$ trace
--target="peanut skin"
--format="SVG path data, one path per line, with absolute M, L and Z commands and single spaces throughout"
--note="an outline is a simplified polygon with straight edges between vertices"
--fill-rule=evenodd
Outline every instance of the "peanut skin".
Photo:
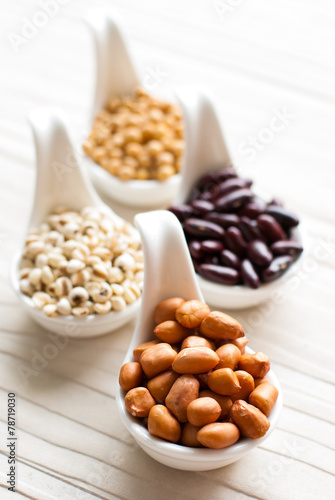
M 236 339 L 230 340 L 221 340 L 217 341 L 217 348 L 221 347 L 221 346 L 226 344 L 229 343 L 236 345 L 239 349 L 241 354 L 244 354 L 245 352 L 245 347 L 249 341 L 246 336 L 244 336 Z
M 201 427 L 197 427 L 193 425 L 189 422 L 187 422 L 183 425 L 182 430 L 182 434 L 180 442 L 180 444 L 185 446 L 192 447 L 200 447 L 202 446 L 197 439 L 197 433 Z
M 205 317 L 201 323 L 200 332 L 205 336 L 211 339 L 217 340 L 224 339 L 231 339 L 233 340 L 238 338 L 244 336 L 244 331 L 241 325 L 235 319 L 230 316 L 219 311 L 213 311 Z
M 233 402 L 239 399 L 248 400 L 249 395 L 253 391 L 254 387 L 254 379 L 249 373 L 242 370 L 238 370 L 234 372 L 237 377 L 241 387 L 240 391 L 231 396 L 231 398 Z
M 221 412 L 221 408 L 218 402 L 212 398 L 208 397 L 203 397 L 195 400 L 190 403 L 187 408 L 187 417 L 189 422 L 195 426 L 203 426 L 207 424 L 215 422 L 220 416 Z
M 156 326 L 154 332 L 157 337 L 164 342 L 171 343 L 169 344 L 179 343 L 183 341 L 184 339 L 190 335 L 190 330 L 183 327 L 176 321 L 168 320 Z
M 224 422 L 222 423 L 214 423 L 208 424 L 203 427 L 198 431 L 197 436 L 197 440 L 204 446 L 210 448 L 216 449 L 220 449 L 225 448 L 233 444 L 239 440 L 240 434 L 238 427 L 232 423 Z
M 269 416 L 277 400 L 278 394 L 278 389 L 269 382 L 264 382 L 252 391 L 249 397 L 249 403 L 261 410 L 266 416 Z
M 270 362 L 269 357 L 265 354 L 261 352 L 256 352 L 258 353 L 250 354 L 248 353 L 241 356 L 238 365 L 239 369 L 246 371 L 251 374 L 254 378 L 258 378 L 263 377 L 267 374 L 270 369 Z
M 151 408 L 155 405 L 155 401 L 152 397 L 150 393 L 147 388 L 141 387 L 136 387 L 127 392 L 125 399 L 125 406 L 128 412 L 133 416 L 142 418 L 147 417 Z
M 222 368 L 212 372 L 208 378 L 208 385 L 211 390 L 216 393 L 221 395 L 230 396 L 238 392 L 241 388 L 237 377 L 235 373 L 229 368 Z
M 174 349 L 169 344 L 165 343 L 160 343 L 151 347 L 150 347 L 143 352 L 140 359 L 140 363 L 145 374 L 147 378 L 151 378 L 168 369 L 171 368 L 173 361 L 177 355 Z
M 181 427 L 178 421 L 164 405 L 154 405 L 150 410 L 148 418 L 148 429 L 151 434 L 171 442 L 176 443 L 178 442 L 181 436 Z
M 217 349 L 216 353 L 219 357 L 219 362 L 214 369 L 225 368 L 229 368 L 234 370 L 241 356 L 241 353 L 238 347 L 233 344 L 228 343 L 222 346 Z
M 181 348 L 182 349 L 193 347 L 207 347 L 215 351 L 216 350 L 215 345 L 213 342 L 200 336 L 195 335 L 191 335 L 184 339 L 182 343 Z
M 175 382 L 171 388 L 165 400 L 165 404 L 170 410 L 177 418 L 181 422 L 187 422 L 187 408 L 190 403 L 194 400 L 198 398 L 199 392 L 199 381 L 192 375 L 186 374 L 180 376 Z
M 231 418 L 238 427 L 242 435 L 249 438 L 253 439 L 257 439 L 265 435 L 270 426 L 270 422 L 267 418 L 259 409 L 243 400 L 238 400 L 233 403 L 230 413 Z
M 174 383 L 179 376 L 179 375 L 172 370 L 168 370 L 164 372 L 151 379 L 147 382 L 147 387 L 154 398 L 157 402 L 163 404 L 167 395 L 171 388 Z
M 149 341 L 141 344 L 136 347 L 133 351 L 134 360 L 138 362 L 139 362 L 142 354 L 148 348 L 158 344 L 161 341 L 158 339 L 154 339 L 156 340 Z
M 173 298 L 170 298 L 163 301 L 158 304 L 155 309 L 154 314 L 154 320 L 157 325 L 163 322 L 171 320 L 175 320 L 175 314 L 177 309 L 185 302 L 184 299 L 177 297 Z
M 216 366 L 219 361 L 218 355 L 211 349 L 207 347 L 189 347 L 191 348 L 184 349 L 179 352 L 173 362 L 172 367 L 175 372 L 183 374 L 187 373 L 190 374 L 198 374 L 210 371 L 212 369 Z
M 123 365 L 120 370 L 119 381 L 120 386 L 123 390 L 128 391 L 133 388 L 141 385 L 143 377 L 143 372 L 140 363 L 136 362 L 128 362 Z
M 219 395 L 210 390 L 202 390 L 199 394 L 199 398 L 205 397 L 209 397 L 215 399 L 219 404 L 221 408 L 221 412 L 220 416 L 218 420 L 224 420 L 228 418 L 230 413 L 230 410 L 232 405 L 232 401 L 230 397 L 226 396 Z
M 209 306 L 197 300 L 190 300 L 185 302 L 177 309 L 176 314 L 176 318 L 179 323 L 183 326 L 187 328 L 196 328 L 200 325 L 202 321 L 210 312 Z

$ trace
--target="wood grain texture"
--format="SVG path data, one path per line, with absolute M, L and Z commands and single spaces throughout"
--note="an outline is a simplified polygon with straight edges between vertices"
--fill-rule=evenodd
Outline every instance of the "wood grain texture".
M 121 2 L 102 0 L 71 0 L 16 53 L 8 40 L 9 33 L 20 34 L 24 17 L 31 19 L 40 8 L 37 0 L 8 2 L 0 2 L 1 43 L 0 47 L 1 73 L 0 155 L 1 161 L 0 208 L 0 436 L 0 498 L 60 499 L 189 500 L 207 499 L 327 500 L 333 496 L 335 467 L 335 387 L 334 357 L 335 201 L 334 146 L 335 116 L 334 1 L 284 0 L 276 3 L 263 0 L 221 1 L 230 8 L 220 17 L 212 1 L 171 0 L 167 2 L 125 0 Z M 26 117 L 34 107 L 52 104 L 65 109 L 74 139 L 79 144 L 85 133 L 94 82 L 93 50 L 88 30 L 80 20 L 84 9 L 97 6 L 116 11 L 123 18 L 130 49 L 142 80 L 150 68 L 160 67 L 166 75 L 153 91 L 163 93 L 177 85 L 193 83 L 207 86 L 213 91 L 233 159 L 240 172 L 254 178 L 257 187 L 283 199 L 288 207 L 300 214 L 308 236 L 305 259 L 298 270 L 295 286 L 285 290 L 281 297 L 257 308 L 232 313 L 245 325 L 252 349 L 267 352 L 281 382 L 284 394 L 284 408 L 277 428 L 266 442 L 240 461 L 222 469 L 203 473 L 180 472 L 156 463 L 141 450 L 123 426 L 116 411 L 115 396 L 118 372 L 132 335 L 134 322 L 111 335 L 91 340 L 71 340 L 48 364 L 26 380 L 22 378 L 22 366 L 30 366 L 51 340 L 23 311 L 11 287 L 8 274 L 11 258 L 25 233 L 34 189 L 34 149 Z M 18 460 L 17 495 L 7 494 L 6 408 L 8 391 L 17 392 Z M 285 109 L 292 116 L 287 125 L 250 159 L 242 144 L 266 128 L 275 113 Z M 135 212 L 115 205 L 117 211 L 131 221 Z

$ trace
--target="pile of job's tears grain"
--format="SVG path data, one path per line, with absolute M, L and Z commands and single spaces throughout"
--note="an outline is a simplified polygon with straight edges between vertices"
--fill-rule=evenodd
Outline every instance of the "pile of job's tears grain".
M 121 388 L 125 390 L 125 407 L 132 416 L 141 418 L 151 434 L 171 442 L 192 447 L 224 448 L 235 443 L 243 436 L 254 439 L 262 437 L 270 427 L 268 417 L 277 401 L 278 389 L 267 380 L 266 375 L 270 369 L 270 361 L 267 355 L 260 352 L 253 354 L 245 353 L 245 347 L 248 341 L 240 324 L 233 318 L 219 311 L 211 311 L 207 305 L 197 300 L 186 300 L 174 297 L 166 300 L 157 305 L 154 315 L 154 320 L 157 325 L 154 331 L 155 339 L 140 345 L 133 350 L 134 360 L 123 365 L 120 372 L 119 381 Z
M 84 152 L 105 170 L 123 181 L 136 180 L 140 181 L 151 180 L 165 181 L 180 171 L 181 157 L 184 145 L 182 116 L 178 107 L 174 104 L 151 97 L 141 88 L 137 88 L 133 95 L 112 98 L 96 116 L 91 133 L 83 145 Z
M 49 215 L 39 228 L 30 231 L 25 243 L 20 264 L 20 291 L 30 297 L 35 307 L 44 311 L 47 316 L 54 317 L 61 315 L 73 315 L 77 317 L 85 317 L 90 314 L 105 314 L 112 310 L 121 311 L 141 297 L 143 282 L 143 255 L 138 234 L 131 225 L 118 218 L 110 216 L 102 210 L 95 207 L 86 207 L 80 212 L 60 209 Z

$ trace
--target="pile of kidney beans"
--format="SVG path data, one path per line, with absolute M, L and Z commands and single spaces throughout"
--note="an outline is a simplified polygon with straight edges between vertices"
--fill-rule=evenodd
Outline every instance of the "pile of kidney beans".
M 252 288 L 258 288 L 261 284 L 275 280 L 282 275 L 304 249 L 291 235 L 292 229 L 300 223 L 297 217 L 284 209 L 280 201 L 275 199 L 268 203 L 251 192 L 252 180 L 239 178 L 235 170 L 228 168 L 213 171 L 202 177 L 190 194 L 186 204 L 171 207 L 168 209 L 177 216 L 183 227 L 196 272 L 208 280 L 227 285 L 244 284 Z

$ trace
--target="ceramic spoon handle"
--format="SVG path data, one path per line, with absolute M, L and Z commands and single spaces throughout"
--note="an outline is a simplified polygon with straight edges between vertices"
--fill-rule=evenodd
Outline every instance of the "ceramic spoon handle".
M 182 173 L 182 181 L 175 202 L 177 204 L 185 202 L 188 195 L 198 179 L 209 171 L 221 166 L 228 167 L 232 164 L 224 138 L 223 132 L 211 97 L 204 91 L 194 90 L 193 88 L 186 87 L 177 89 L 176 96 L 182 108 L 185 130 L 185 140 L 186 146 L 183 160 Z

